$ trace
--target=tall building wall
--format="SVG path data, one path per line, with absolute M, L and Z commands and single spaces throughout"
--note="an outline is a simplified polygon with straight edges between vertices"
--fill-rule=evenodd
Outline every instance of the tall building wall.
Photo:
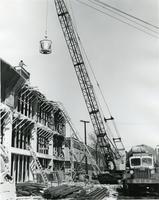
M 64 163 L 64 156 L 63 147 L 66 134 L 66 122 L 63 116 L 61 111 L 56 104 L 52 101 L 48 101 L 44 95 L 35 88 L 31 86 L 29 80 L 30 74 L 22 67 L 24 66 L 14 68 L 4 61 L 0 59 L 0 70 L 1 74 L 0 81 L 0 95 L 1 123 L 0 121 L 1 126 L 0 143 L 4 145 L 8 149 L 9 161 L 9 168 L 11 173 L 15 178 L 16 182 L 23 182 L 29 180 L 33 180 L 36 176 L 37 170 L 35 170 L 35 166 L 33 164 L 33 160 L 28 149 L 28 145 L 31 145 L 32 148 L 36 153 L 43 168 L 44 169 L 50 171 L 56 170 L 63 169 Z

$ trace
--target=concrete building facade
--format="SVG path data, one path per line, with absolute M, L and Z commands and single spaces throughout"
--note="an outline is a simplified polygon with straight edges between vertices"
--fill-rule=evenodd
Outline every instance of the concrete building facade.
M 29 81 L 30 75 L 23 66 L 13 67 L 4 61 L 0 59 L 0 122 L 1 128 L 0 139 L 0 143 L 4 145 L 8 151 L 9 163 L 9 168 L 11 175 L 15 177 L 15 182 L 23 182 L 29 180 L 34 180 L 37 170 L 30 152 L 30 147 L 35 153 L 38 158 L 43 169 L 49 173 L 49 171 L 64 170 L 65 161 L 63 148 L 66 134 L 66 122 L 64 117 L 56 102 L 47 100 L 46 98 L 38 89 L 31 86 Z
M 50 101 L 35 87 L 31 86 L 30 81 L 30 75 L 23 65 L 22 60 L 18 67 L 13 67 L 5 61 L 0 60 L 0 142 L 7 151 L 8 159 L 8 171 L 14 178 L 16 182 L 24 182 L 29 180 L 34 181 L 41 182 L 42 180 L 41 172 L 35 164 L 34 154 L 40 163 L 40 164 L 48 179 L 52 181 L 57 181 L 57 177 L 53 175 L 59 172 L 64 177 L 64 175 L 71 171 L 78 172 L 85 172 L 85 147 L 83 143 L 73 137 L 66 137 L 66 127 L 67 119 L 65 110 L 60 103 L 54 101 Z M 87 146 L 93 158 L 87 157 L 88 169 L 90 175 L 94 170 L 93 166 L 96 166 L 95 159 L 102 170 L 103 166 L 103 158 L 101 153 L 95 151 L 92 147 Z

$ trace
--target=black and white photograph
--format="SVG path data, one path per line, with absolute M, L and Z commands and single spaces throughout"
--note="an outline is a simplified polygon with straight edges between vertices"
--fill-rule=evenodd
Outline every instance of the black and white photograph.
M 122 200 L 159 199 L 159 0 L 0 0 L 0 200 Z

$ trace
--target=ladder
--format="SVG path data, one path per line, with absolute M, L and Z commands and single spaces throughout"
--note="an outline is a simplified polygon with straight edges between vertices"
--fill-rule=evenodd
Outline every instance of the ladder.
M 81 146 L 79 133 L 77 131 L 68 113 L 61 102 L 54 102 L 54 105 L 58 107 L 61 110 L 64 117 L 72 130 L 73 133 L 80 145 Z M 86 144 L 85 146 L 84 142 L 82 145 L 84 146 L 86 152 L 85 155 L 86 156 L 90 159 L 92 167 L 94 170 L 95 171 L 98 173 L 98 172 L 102 172 L 101 171 L 99 167 L 96 163 L 94 159 L 87 146 Z M 72 153 L 71 151 L 70 153 Z M 73 156 L 75 156 L 74 154 Z
M 48 180 L 46 174 L 43 169 L 36 154 L 30 145 L 27 146 L 27 147 L 30 152 L 31 155 L 33 159 L 35 168 L 37 168 L 39 170 L 42 177 L 43 181 L 46 186 L 48 185 Z

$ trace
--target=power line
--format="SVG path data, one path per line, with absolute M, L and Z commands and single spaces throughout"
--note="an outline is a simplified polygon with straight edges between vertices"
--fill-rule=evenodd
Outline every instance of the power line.
M 86 0 L 96 5 L 101 7 L 102 8 L 107 10 L 121 17 L 126 19 L 127 20 L 132 22 L 150 31 L 151 31 L 156 34 L 159 34 L 159 32 L 155 31 L 148 27 L 144 25 L 142 25 L 142 24 L 135 21 L 129 18 L 124 16 L 124 15 L 118 13 L 120 12 L 113 11 L 113 10 L 99 4 L 100 3 L 95 3 L 98 1 L 94 0 L 93 1 L 91 0 Z
M 142 29 L 137 28 L 137 27 L 132 25 L 128 23 L 123 21 L 123 20 L 118 19 L 118 18 L 104 12 L 90 5 L 80 1 L 81 0 L 76 0 L 79 2 L 100 12 L 116 19 L 117 20 L 129 25 L 130 26 L 131 26 L 143 32 L 145 32 L 145 33 L 157 38 L 159 38 L 147 32 L 142 30 Z M 108 109 L 108 111 L 111 117 L 111 115 L 110 111 L 108 105 L 109 104 L 107 104 L 101 89 L 99 84 L 96 78 L 95 73 L 94 73 L 92 68 L 90 64 L 89 65 L 90 67 L 94 77 L 96 81 L 96 82 L 101 94 L 102 94 L 102 97 Z M 116 133 L 118 136 L 119 139 L 120 137 L 119 132 L 116 125 L 115 121 L 113 119 L 113 125 L 115 129 Z M 85 55 L 87 59 L 88 63 L 90 63 L 86 54 L 85 52 Z M 111 130 L 110 130 L 109 126 L 108 127 L 109 131 L 108 132 L 112 134 Z M 81 43 L 80 37 L 79 39 L 80 43 Z M 79 37 L 77 32 L 76 32 L 78 37 Z M 106 122 L 106 125 L 109 125 L 107 123 Z M 83 47 L 81 48 L 85 49 Z M 151 28 L 150 30 L 152 31 Z M 139 23 L 138 25 L 140 25 Z M 82 46 L 84 45 L 80 45 Z
M 128 25 L 129 26 L 134 28 L 142 32 L 143 32 L 148 35 L 155 38 L 159 39 L 159 37 L 142 29 L 134 25 L 124 21 L 112 15 L 100 10 L 101 9 L 96 8 L 93 6 L 81 1 L 82 0 L 75 0 L 78 2 L 82 4 L 95 10 L 101 13 L 110 17 L 114 19 L 116 19 L 116 20 Z
M 128 13 L 123 11 L 108 4 L 100 1 L 101 0 L 93 0 L 105 6 L 117 11 L 132 18 L 134 18 L 134 19 L 146 24 L 154 28 L 159 29 L 159 26 L 154 25 L 151 23 L 137 17 Z

